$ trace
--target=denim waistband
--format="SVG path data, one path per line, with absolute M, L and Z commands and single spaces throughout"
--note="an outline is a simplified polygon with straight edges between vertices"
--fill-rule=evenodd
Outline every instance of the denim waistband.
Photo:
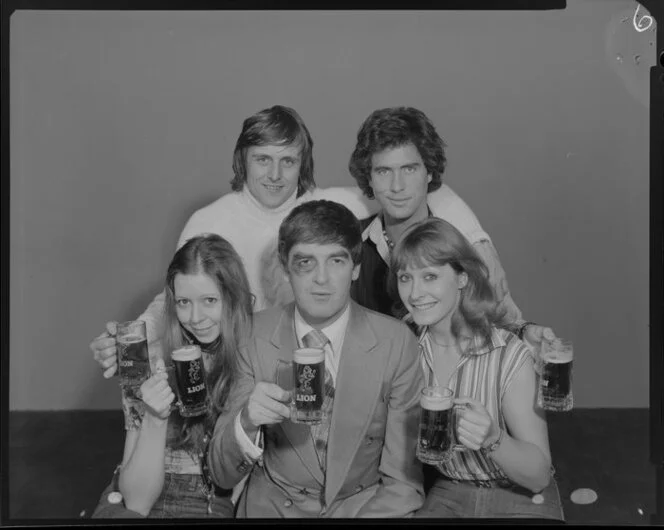
M 178 474 L 193 474 L 191 475 L 201 474 L 201 470 L 200 459 L 180 449 L 176 450 L 167 447 L 165 454 L 165 471 L 169 473 Z

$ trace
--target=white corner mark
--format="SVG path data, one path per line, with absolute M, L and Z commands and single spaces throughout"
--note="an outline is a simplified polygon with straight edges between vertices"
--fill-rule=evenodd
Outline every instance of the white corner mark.
M 633 19 L 633 25 L 635 29 L 639 32 L 643 32 L 650 28 L 653 22 L 653 18 L 649 15 L 644 15 L 637 21 L 636 17 L 640 9 L 641 5 L 637 3 L 637 7 L 634 14 Z M 642 25 L 642 23 L 647 25 Z

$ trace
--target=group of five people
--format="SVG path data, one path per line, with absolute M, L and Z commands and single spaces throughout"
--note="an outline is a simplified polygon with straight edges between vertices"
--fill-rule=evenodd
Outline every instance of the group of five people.
M 123 459 L 93 516 L 102 517 L 535 517 L 563 520 L 562 510 L 551 463 L 545 414 L 536 404 L 536 377 L 533 360 L 543 340 L 555 339 L 552 329 L 524 321 L 510 294 L 497 251 L 468 206 L 441 179 L 446 163 L 444 144 L 430 120 L 417 108 L 399 107 L 374 111 L 361 126 L 348 168 L 359 186 L 322 189 L 315 187 L 311 135 L 295 110 L 277 105 L 246 118 L 234 152 L 232 192 L 193 214 L 185 226 L 167 273 L 165 287 L 139 318 L 145 321 L 154 373 L 141 387 L 141 400 L 123 396 L 127 434 Z M 310 426 L 289 422 L 291 391 L 278 385 L 278 363 L 292 361 L 294 350 L 306 344 L 311 332 L 321 337 L 330 384 L 324 405 L 328 411 L 321 425 Z M 420 391 L 430 383 L 453 390 L 456 405 L 464 405 L 458 424 L 458 441 L 466 448 L 444 464 L 424 467 L 416 458 Z M 175 347 L 193 343 L 202 348 L 211 400 L 205 416 L 184 419 L 172 405 L 175 399 L 165 368 Z M 117 370 L 114 322 L 108 322 L 106 330 L 90 345 L 107 378 Z M 120 491 L 121 503 L 108 502 L 109 492 Z M 536 492 L 543 502 L 532 502 Z

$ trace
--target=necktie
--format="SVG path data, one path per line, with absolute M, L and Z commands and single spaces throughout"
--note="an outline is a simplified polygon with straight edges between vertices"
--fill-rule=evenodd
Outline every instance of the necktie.
M 312 434 L 321 469 L 325 472 L 326 466 L 327 440 L 328 440 L 334 395 L 334 384 L 330 373 L 326 366 L 325 375 L 325 393 L 322 407 L 323 415 L 321 423 L 311 427 Z M 308 333 L 303 337 L 303 344 L 307 347 L 324 349 L 329 340 L 325 334 L 318 330 L 314 329 Z
M 316 348 L 323 349 L 329 340 L 325 334 L 321 330 L 313 329 L 301 338 L 305 347 L 310 348 Z

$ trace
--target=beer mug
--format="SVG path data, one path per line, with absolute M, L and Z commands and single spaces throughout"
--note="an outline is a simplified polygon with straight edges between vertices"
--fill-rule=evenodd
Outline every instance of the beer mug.
M 186 417 L 200 416 L 207 412 L 208 402 L 208 394 L 205 380 L 206 375 L 200 347 L 196 345 L 188 345 L 177 349 L 172 352 L 171 358 L 174 369 L 177 401 L 177 405 L 181 416 Z
M 146 326 L 144 321 L 138 320 L 119 323 L 117 327 L 116 340 L 118 360 L 118 369 L 121 385 L 128 396 L 137 396 L 141 384 L 150 377 L 151 373 L 147 343 Z
M 325 357 L 324 350 L 317 348 L 301 348 L 294 351 L 292 362 L 278 360 L 276 383 L 285 390 L 291 391 L 292 395 L 290 406 L 291 411 L 290 420 L 294 423 L 313 425 L 321 423 L 323 416 L 322 408 L 325 392 Z
M 466 408 L 466 405 L 454 405 L 452 389 L 447 388 L 431 386 L 424 388 L 421 393 L 420 402 L 421 412 L 416 456 L 421 462 L 433 465 L 449 462 L 454 452 L 467 449 L 457 442 L 456 427 L 458 419 L 457 410 Z
M 548 411 L 570 411 L 573 407 L 572 377 L 573 357 L 572 341 L 557 339 L 553 341 L 543 341 L 540 356 L 539 369 L 540 375 L 539 380 L 537 402 L 538 406 Z

